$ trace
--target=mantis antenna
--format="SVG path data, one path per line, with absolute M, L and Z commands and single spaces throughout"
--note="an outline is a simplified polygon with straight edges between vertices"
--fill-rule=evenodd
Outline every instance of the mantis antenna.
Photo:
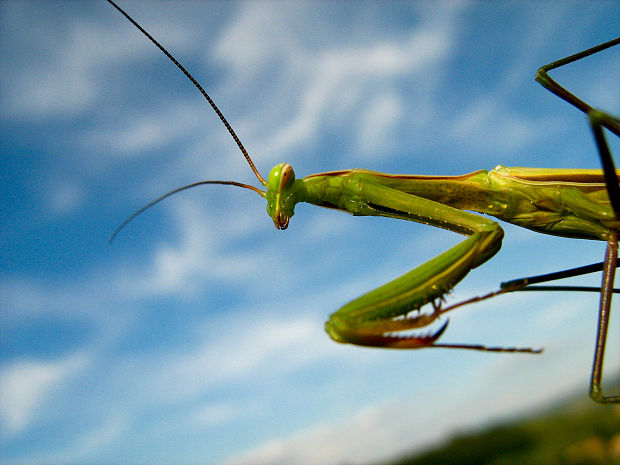
M 115 3 L 111 0 L 106 0 L 113 6 L 169 58 L 183 73 L 200 92 L 204 97 L 215 112 L 230 134 L 236 143 L 256 177 L 263 186 L 266 186 L 266 182 L 257 169 L 250 156 L 239 138 L 223 114 L 215 103 L 203 88 L 189 72 L 153 37 L 144 29 L 127 13 Z M 204 184 L 215 184 L 232 185 L 252 190 L 264 197 L 265 192 L 253 186 L 233 181 L 200 181 L 173 190 L 163 195 L 144 206 L 132 214 L 117 227 L 111 236 L 108 242 L 111 243 L 119 232 L 130 222 L 137 216 L 149 208 L 170 196 L 181 191 Z
M 136 217 L 154 205 L 160 202 L 166 198 L 181 191 L 189 189 L 200 185 L 211 184 L 216 184 L 231 185 L 252 190 L 258 193 L 259 195 L 264 196 L 264 191 L 261 190 L 253 186 L 234 181 L 228 181 L 209 180 L 205 181 L 201 181 L 180 187 L 166 193 L 145 205 L 126 218 L 114 231 L 107 242 L 111 243 L 119 232 L 130 222 Z

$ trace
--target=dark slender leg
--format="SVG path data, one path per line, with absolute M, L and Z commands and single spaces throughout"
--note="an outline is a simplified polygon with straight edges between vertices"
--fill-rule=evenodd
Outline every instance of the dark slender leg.
M 600 303 L 598 327 L 590 385 L 590 395 L 593 400 L 600 403 L 615 403 L 620 402 L 620 396 L 604 396 L 601 387 L 604 356 L 609 319 L 612 295 L 612 290 L 618 255 L 618 239 L 616 234 L 608 243 L 605 259 L 605 266 L 603 272 L 601 298 Z
M 572 277 L 579 276 L 591 273 L 603 271 L 605 263 L 602 262 L 552 273 L 516 279 L 500 283 L 500 288 L 509 292 L 518 291 L 580 291 L 601 292 L 601 287 L 565 286 L 534 286 L 532 285 Z M 620 289 L 613 289 L 613 293 L 620 293 Z
M 603 132 L 602 127 L 606 121 L 613 121 L 618 122 L 618 120 L 600 111 L 593 109 L 588 112 L 589 121 L 600 156 L 609 197 L 617 219 L 620 218 L 620 187 L 617 174 L 611 153 Z
M 584 102 L 555 82 L 552 78 L 548 76 L 548 71 L 579 60 L 616 45 L 620 44 L 620 37 L 570 56 L 541 67 L 536 74 L 536 80 L 547 89 L 570 104 L 574 106 L 586 114 L 593 110 L 593 107 Z M 602 122 L 602 125 L 620 137 L 620 122 L 615 118 L 609 118 Z

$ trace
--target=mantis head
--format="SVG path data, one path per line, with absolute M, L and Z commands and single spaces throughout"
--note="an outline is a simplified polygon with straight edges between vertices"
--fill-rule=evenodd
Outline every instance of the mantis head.
M 295 175 L 292 166 L 286 163 L 280 163 L 273 168 L 270 173 L 267 182 L 262 178 L 256 169 L 253 164 L 250 165 L 261 184 L 267 188 L 267 192 L 254 186 L 234 181 L 229 181 L 209 180 L 196 182 L 170 191 L 145 205 L 131 215 L 126 219 L 115 229 L 109 240 L 110 244 L 119 232 L 131 221 L 137 216 L 149 208 L 168 197 L 181 191 L 201 185 L 210 184 L 216 184 L 231 185 L 251 190 L 257 193 L 267 200 L 267 212 L 272 219 L 276 228 L 282 230 L 287 229 L 290 218 L 293 216 L 296 202 L 295 191 Z
M 276 228 L 282 230 L 287 229 L 290 218 L 294 215 L 294 209 L 296 201 L 294 193 L 295 178 L 295 174 L 292 166 L 286 163 L 282 163 L 277 165 L 270 171 L 267 183 L 267 191 L 265 195 L 267 202 L 267 212 L 272 219 Z
M 116 235 L 132 220 L 147 209 L 168 197 L 183 190 L 206 184 L 217 184 L 232 185 L 254 191 L 267 200 L 267 210 L 277 229 L 283 230 L 287 228 L 290 219 L 294 213 L 295 198 L 294 194 L 295 176 L 292 167 L 285 163 L 278 164 L 271 171 L 267 181 L 261 176 L 239 138 L 217 106 L 203 88 L 189 72 L 154 38 L 135 21 L 129 15 L 113 2 L 109 0 L 112 5 L 148 38 L 154 45 L 158 47 L 191 82 L 197 88 L 220 119 L 237 145 L 260 184 L 268 190 L 265 191 L 253 186 L 234 181 L 216 181 L 212 180 L 196 182 L 173 190 L 150 202 L 132 214 L 117 227 L 110 237 L 109 242 L 113 241 Z

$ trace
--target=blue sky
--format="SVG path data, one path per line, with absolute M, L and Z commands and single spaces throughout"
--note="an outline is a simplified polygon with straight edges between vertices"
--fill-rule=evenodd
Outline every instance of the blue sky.
M 401 351 L 372 350 L 336 344 L 322 331 L 325 318 L 341 305 L 438 254 L 461 239 L 456 233 L 394 220 L 360 218 L 300 204 L 287 231 L 275 231 L 262 199 L 250 192 L 223 186 L 206 186 L 174 196 L 131 223 L 110 247 L 106 242 L 113 229 L 131 212 L 171 188 L 204 179 L 228 179 L 258 184 L 229 136 L 196 90 L 157 49 L 106 2 L 0 2 L 2 190 L 1 270 L 0 461 L 7 463 L 120 463 L 329 464 L 375 460 L 423 447 L 458 431 L 541 409 L 558 396 L 587 390 L 595 330 L 597 298 L 595 294 L 512 294 L 455 312 L 442 341 L 546 348 L 540 356 L 437 350 Z M 173 53 L 205 87 L 234 126 L 264 176 L 276 162 L 291 162 L 298 177 L 317 172 L 358 167 L 393 173 L 460 174 L 501 164 L 509 166 L 597 168 L 599 162 L 583 116 L 533 82 L 537 67 L 619 35 L 620 4 L 616 2 L 381 2 L 294 3 L 280 2 L 122 2 L 122 6 Z M 493 291 L 501 281 L 602 260 L 603 243 L 553 238 L 507 225 L 502 251 L 457 287 L 451 301 Z M 620 115 L 620 50 L 615 49 L 555 72 L 557 79 L 587 101 Z M 616 317 L 610 335 L 606 373 L 620 373 L 620 328 Z M 576 281 L 598 285 L 598 275 Z

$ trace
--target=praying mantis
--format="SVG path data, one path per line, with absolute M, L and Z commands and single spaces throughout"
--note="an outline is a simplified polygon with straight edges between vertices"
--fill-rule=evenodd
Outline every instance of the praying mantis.
M 459 176 L 395 175 L 358 169 L 317 173 L 297 180 L 292 166 L 282 162 L 273 168 L 266 179 L 262 177 L 237 135 L 217 106 L 197 81 L 166 49 L 112 0 L 107 0 L 166 55 L 200 91 L 232 136 L 263 189 L 239 182 L 212 180 L 196 182 L 170 191 L 139 209 L 119 225 L 111 236 L 110 241 L 135 217 L 171 195 L 200 185 L 221 184 L 252 190 L 266 200 L 268 214 L 278 230 L 287 229 L 297 203 L 303 202 L 360 216 L 379 216 L 417 222 L 449 230 L 468 237 L 441 254 L 390 282 L 351 301 L 332 314 L 324 326 L 328 335 L 337 342 L 377 348 L 412 349 L 431 347 L 500 352 L 539 353 L 535 348 L 489 347 L 483 345 L 438 343 L 447 326 L 447 321 L 436 331 L 421 336 L 410 332 L 429 325 L 446 313 L 469 303 L 520 290 L 541 290 L 532 284 L 603 270 L 602 288 L 580 289 L 600 292 L 599 321 L 589 395 L 599 403 L 619 403 L 620 396 L 605 396 L 601 389 L 604 354 L 612 298 L 620 228 L 620 171 L 616 171 L 602 128 L 620 137 L 620 120 L 591 107 L 560 86 L 548 76 L 549 71 L 619 44 L 620 38 L 605 43 L 542 67 L 537 74 L 538 82 L 588 116 L 603 166 L 603 170 L 583 169 L 577 170 L 497 167 L 490 171 L 482 170 Z M 499 251 L 503 235 L 500 225 L 492 220 L 471 212 L 481 213 L 538 232 L 564 237 L 605 241 L 607 248 L 604 262 L 532 278 L 524 278 L 503 283 L 498 291 L 449 306 L 443 306 L 445 296 L 473 269 L 483 264 Z M 579 290 L 554 285 L 546 290 Z

